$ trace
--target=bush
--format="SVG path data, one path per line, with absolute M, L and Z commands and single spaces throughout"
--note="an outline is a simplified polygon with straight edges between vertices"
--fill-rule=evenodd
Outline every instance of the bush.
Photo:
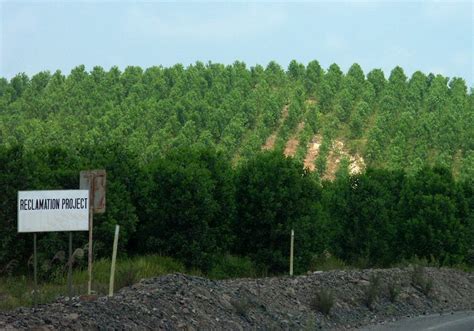
M 426 276 L 424 267 L 420 266 L 415 266 L 412 275 L 412 282 L 413 286 L 420 290 L 423 294 L 428 295 L 431 291 L 433 287 L 433 283 L 432 279 Z
M 375 274 L 376 275 L 371 275 L 370 279 L 370 283 L 364 290 L 364 296 L 363 298 L 364 302 L 369 309 L 372 309 L 375 302 L 380 295 L 381 288 L 380 284 L 381 280 L 379 275 Z
M 327 316 L 330 312 L 335 302 L 334 297 L 331 291 L 322 289 L 323 290 L 317 291 L 316 291 L 310 303 L 311 308 L 322 313 L 323 314 Z
M 325 251 L 321 254 L 313 256 L 310 263 L 310 271 L 321 271 L 338 270 L 347 269 L 348 267 L 344 261 L 334 256 L 327 251 Z
M 212 279 L 239 278 L 243 278 L 248 277 L 252 278 L 257 277 L 257 273 L 256 268 L 254 264 L 249 258 L 245 257 L 239 257 L 230 255 L 226 255 L 216 260 L 213 267 L 209 272 L 207 276 Z
M 395 282 L 390 282 L 388 285 L 388 292 L 390 301 L 393 303 L 396 301 L 401 291 L 400 286 Z

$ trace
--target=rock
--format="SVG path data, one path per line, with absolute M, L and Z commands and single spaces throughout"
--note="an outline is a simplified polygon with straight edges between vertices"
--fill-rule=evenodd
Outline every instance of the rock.
M 70 320 L 75 320 L 79 318 L 79 314 L 75 313 L 70 313 L 72 314 L 68 314 L 66 318 Z
M 80 300 L 85 302 L 89 302 L 96 301 L 98 297 L 97 295 L 83 295 L 79 297 Z

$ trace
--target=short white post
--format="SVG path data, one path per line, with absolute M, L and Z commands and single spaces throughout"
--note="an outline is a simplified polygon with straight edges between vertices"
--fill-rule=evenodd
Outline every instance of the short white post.
M 293 276 L 293 263 L 294 245 L 294 231 L 292 228 L 291 232 L 291 236 L 290 251 L 290 276 Z
M 113 247 L 113 252 L 112 256 L 111 269 L 110 277 L 109 290 L 109 296 L 113 296 L 114 288 L 114 278 L 116 259 L 118 243 L 119 231 L 120 226 L 116 224 L 115 233 Z

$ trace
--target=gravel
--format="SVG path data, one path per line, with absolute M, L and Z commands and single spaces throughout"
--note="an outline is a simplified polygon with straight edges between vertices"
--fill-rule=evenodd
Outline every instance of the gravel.
M 312 273 L 295 277 L 272 277 L 257 279 L 237 279 L 216 281 L 178 273 L 142 280 L 133 286 L 121 289 L 114 297 L 100 297 L 95 300 L 82 297 L 58 298 L 55 302 L 33 308 L 21 308 L 6 312 L 0 312 L 0 329 L 35 329 L 39 330 L 62 329 L 106 329 L 213 330 L 281 329 L 285 330 L 348 329 L 414 316 L 474 309 L 474 274 L 451 269 L 425 268 L 424 279 L 433 283 L 429 291 L 424 290 L 412 277 L 415 272 L 413 268 L 393 269 L 344 270 Z M 314 306 L 315 292 L 323 290 L 332 292 L 334 304 L 328 316 L 323 315 Z M 371 305 L 366 304 L 370 288 L 376 295 Z M 391 301 L 389 288 L 395 289 L 396 299 Z M 374 276 L 380 277 L 380 286 L 375 288 Z

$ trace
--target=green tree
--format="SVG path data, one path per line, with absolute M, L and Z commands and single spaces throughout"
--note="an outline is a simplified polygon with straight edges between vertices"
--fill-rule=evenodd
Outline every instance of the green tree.
M 384 89 L 386 84 L 386 79 L 385 79 L 383 71 L 380 69 L 375 69 L 371 71 L 370 71 L 367 76 L 367 80 L 371 83 L 375 91 L 376 96 L 379 97 Z
M 288 74 L 290 78 L 291 79 L 297 81 L 303 81 L 305 76 L 306 76 L 306 70 L 304 65 L 300 63 L 299 64 L 296 60 L 292 60 L 289 65 L 288 70 Z
M 318 61 L 314 60 L 310 62 L 309 62 L 306 68 L 306 75 L 305 84 L 306 90 L 309 95 L 315 95 L 319 88 L 322 80 L 323 79 L 324 71 L 320 65 Z
M 335 224 L 336 231 L 332 245 L 336 255 L 351 263 L 368 263 L 372 265 L 382 265 L 386 266 L 396 261 L 397 249 L 394 244 L 397 233 L 397 215 L 392 207 L 397 204 L 403 181 L 403 173 L 380 170 L 369 170 L 364 174 L 349 176 L 340 176 L 330 188 L 330 199 L 328 203 L 331 218 Z
M 399 233 L 397 243 L 398 251 L 403 258 L 409 258 L 415 256 L 429 259 L 432 257 L 446 264 L 462 262 L 463 254 L 467 244 L 465 226 L 460 218 L 456 218 L 456 186 L 450 171 L 444 168 L 424 168 L 416 175 L 407 179 L 402 191 L 399 206 L 402 221 L 399 226 Z
M 135 244 L 140 253 L 159 253 L 179 258 L 189 267 L 197 267 L 207 271 L 212 265 L 214 256 L 227 252 L 232 242 L 231 224 L 233 223 L 235 213 L 233 180 L 229 165 L 220 157 L 209 151 L 201 151 L 189 149 L 180 149 L 164 158 L 157 159 L 145 169 L 144 176 L 141 180 L 141 192 L 137 192 L 137 204 L 140 209 L 140 227 L 136 237 Z
M 296 263 L 296 270 L 301 271 L 306 268 L 315 243 L 311 240 L 316 236 L 315 217 L 317 212 L 315 203 L 319 198 L 320 192 L 308 173 L 304 171 L 302 165 L 275 152 L 267 152 L 258 155 L 241 166 L 237 172 L 236 202 L 238 215 L 235 230 L 236 235 L 239 239 L 236 243 L 236 253 L 250 256 L 262 266 L 266 266 L 270 272 L 281 272 L 288 269 L 288 252 L 290 237 L 290 230 L 294 229 L 297 234 L 298 257 Z

